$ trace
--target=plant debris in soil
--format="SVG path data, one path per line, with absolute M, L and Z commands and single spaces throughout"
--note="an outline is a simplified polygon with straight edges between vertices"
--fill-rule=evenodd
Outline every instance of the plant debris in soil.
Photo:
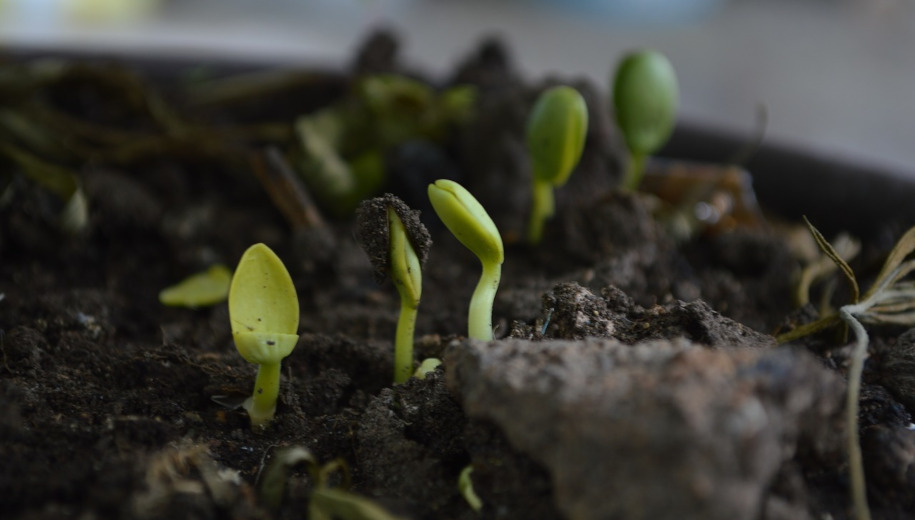
M 0 510 L 5 518 L 302 518 L 319 483 L 303 465 L 291 468 L 279 507 L 261 498 L 257 478 L 283 447 L 304 446 L 320 464 L 337 461 L 348 470 L 349 490 L 405 518 L 851 519 L 843 408 L 849 348 L 830 332 L 778 347 L 772 334 L 817 319 L 817 308 L 793 306 L 795 277 L 805 261 L 792 225 L 759 216 L 729 228 L 698 226 L 684 236 L 662 197 L 618 191 L 624 153 L 605 101 L 607 87 L 565 77 L 530 83 L 520 78 L 505 47 L 495 39 L 481 43 L 444 83 L 432 83 L 398 63 L 398 39 L 383 32 L 369 37 L 347 72 L 271 71 L 237 75 L 227 68 L 9 56 L 0 66 L 0 182 L 0 459 Z M 234 265 L 248 245 L 267 243 L 288 266 L 300 298 L 300 343 L 284 362 L 276 418 L 264 433 L 253 432 L 244 410 L 223 407 L 212 399 L 248 396 L 256 369 L 235 352 L 226 304 L 195 308 L 165 307 L 156 298 L 162 289 L 215 264 Z M 356 241 L 353 214 L 337 211 L 314 184 L 314 175 L 376 182 L 377 194 L 391 192 L 416 211 L 432 235 L 416 329 L 415 359 L 442 357 L 443 365 L 424 378 L 392 385 L 393 341 L 400 304 L 395 289 L 375 282 L 371 263 Z M 860 433 L 873 518 L 901 519 L 915 516 L 915 431 L 911 430 L 913 333 L 891 328 L 874 329 L 860 402 Z M 523 243 L 531 185 L 523 134 L 527 113 L 540 92 L 561 82 L 578 88 L 588 104 L 588 135 L 580 164 L 556 197 L 556 214 L 536 248 Z M 467 186 L 492 216 L 506 243 L 502 283 L 494 304 L 495 342 L 464 340 L 468 303 L 479 274 L 479 263 L 435 218 L 425 194 L 428 183 L 446 177 Z M 853 267 L 869 277 L 887 251 L 866 242 Z M 482 510 L 474 511 L 458 490 L 458 475 L 469 465 Z M 334 152 L 328 132 L 363 136 L 364 142 Z M 428 119 L 422 126 L 384 118 L 405 111 Z M 365 90 L 365 80 L 394 74 L 403 80 L 373 83 L 393 90 Z M 325 133 L 301 134 L 302 117 Z M 832 291 L 829 281 L 815 288 L 817 298 Z

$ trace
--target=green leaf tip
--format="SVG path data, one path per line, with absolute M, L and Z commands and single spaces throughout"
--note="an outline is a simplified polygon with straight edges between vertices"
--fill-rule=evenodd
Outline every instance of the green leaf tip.
M 641 50 L 627 54 L 618 65 L 613 82 L 613 105 L 617 122 L 631 154 L 643 156 L 654 153 L 666 142 L 673 130 L 678 102 L 678 85 L 675 72 L 669 60 L 662 53 L 652 50 Z
M 192 307 L 200 307 L 214 305 L 222 302 L 227 299 L 232 276 L 232 272 L 224 265 L 216 264 L 204 271 L 193 275 L 174 285 L 163 289 L 159 294 L 159 302 L 167 306 Z
M 229 289 L 229 312 L 232 331 L 236 346 L 243 357 L 250 362 L 263 365 L 278 363 L 292 351 L 298 339 L 299 308 L 297 295 L 291 278 L 283 263 L 269 247 L 260 243 L 247 249 L 240 260 Z
M 402 298 L 408 302 L 415 308 L 419 305 L 422 289 L 422 280 L 420 260 L 409 239 L 403 223 L 394 209 L 388 208 L 388 221 L 390 232 L 390 273 Z
M 530 156 L 534 178 L 557 187 L 565 183 L 580 159 L 586 139 L 588 124 L 588 115 L 587 106 L 584 99 L 576 89 L 564 85 L 550 88 L 539 96 L 528 117 L 526 133 L 527 145 Z
M 473 195 L 458 183 L 445 179 L 440 179 L 429 185 L 428 195 L 435 211 L 449 230 L 463 245 L 469 249 L 485 264 L 502 264 L 504 260 L 504 248 L 501 236 L 492 219 Z

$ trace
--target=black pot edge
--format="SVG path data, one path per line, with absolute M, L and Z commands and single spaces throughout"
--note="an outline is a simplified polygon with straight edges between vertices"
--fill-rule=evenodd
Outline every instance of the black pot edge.
M 897 233 L 915 225 L 915 165 L 909 170 L 877 165 L 856 159 L 774 142 L 764 142 L 743 166 L 751 173 L 757 197 L 761 205 L 783 217 L 798 218 L 805 215 L 828 236 L 844 229 L 863 238 L 876 238 L 868 234 L 889 230 Z M 695 122 L 685 121 L 678 124 L 668 144 L 659 154 L 664 157 L 709 162 L 727 161 L 750 142 L 751 138 Z

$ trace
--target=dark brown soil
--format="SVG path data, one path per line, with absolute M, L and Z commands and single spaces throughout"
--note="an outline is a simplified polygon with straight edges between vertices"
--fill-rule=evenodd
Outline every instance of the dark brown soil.
M 367 256 L 356 243 L 353 218 L 325 218 L 324 226 L 293 229 L 255 176 L 245 153 L 271 143 L 286 151 L 293 140 L 263 140 L 166 147 L 133 161 L 69 159 L 89 199 L 90 222 L 82 234 L 66 235 L 55 223 L 61 202 L 4 161 L 0 247 L 0 517 L 11 518 L 302 518 L 313 483 L 303 467 L 292 471 L 282 507 L 273 511 L 260 500 L 254 483 L 279 446 L 304 445 L 323 463 L 341 457 L 352 471 L 352 491 L 374 498 L 393 513 L 412 518 L 711 518 L 849 518 L 848 481 L 841 420 L 847 352 L 831 333 L 781 348 L 770 335 L 788 322 L 815 318 L 814 310 L 795 311 L 791 294 L 799 261 L 789 248 L 788 225 L 770 223 L 700 231 L 686 240 L 676 239 L 656 215 L 656 197 L 615 191 L 623 155 L 599 87 L 574 80 L 590 104 L 590 130 L 583 160 L 567 185 L 557 192 L 558 211 L 539 247 L 520 243 L 530 195 L 522 135 L 526 111 L 546 82 L 529 85 L 519 80 L 503 47 L 488 41 L 455 72 L 454 80 L 478 85 L 477 115 L 440 144 L 411 140 L 387 151 L 391 180 L 384 188 L 420 211 L 434 242 L 424 269 L 415 358 L 445 357 L 445 364 L 427 379 L 391 385 L 394 334 L 400 301 L 391 284 L 377 285 Z M 625 366 L 647 397 L 654 386 L 732 377 L 714 388 L 757 395 L 779 429 L 766 446 L 779 448 L 739 463 L 766 467 L 752 472 L 753 498 L 734 502 L 725 474 L 711 472 L 703 500 L 672 502 L 689 511 L 628 507 L 625 496 L 606 494 L 601 512 L 578 515 L 569 503 L 568 467 L 557 469 L 555 455 L 532 450 L 499 413 L 485 410 L 468 393 L 476 363 L 466 359 L 466 308 L 480 272 L 477 260 L 443 229 L 425 199 L 425 185 L 438 177 L 456 178 L 478 196 L 504 235 L 507 247 L 502 284 L 494 306 L 495 336 L 514 348 L 526 341 L 572 340 L 618 358 L 618 343 L 587 343 L 601 337 L 628 346 L 676 339 L 710 352 L 701 355 L 676 342 L 663 360 Z M 233 267 L 246 247 L 264 241 L 285 261 L 296 283 L 301 307 L 300 343 L 285 363 L 276 420 L 264 434 L 251 431 L 245 411 L 224 408 L 211 397 L 249 395 L 255 371 L 233 348 L 226 304 L 194 309 L 162 307 L 158 291 L 217 262 Z M 874 329 L 861 404 L 861 437 L 874 518 L 897 519 L 915 517 L 915 432 L 910 430 L 911 372 L 893 351 L 902 330 Z M 196 109 L 182 98 L 178 80 L 194 68 L 181 66 L 164 75 L 159 67 L 141 67 L 134 72 L 189 118 L 207 125 L 271 121 L 289 125 L 296 116 L 339 99 L 347 92 L 348 77 L 316 76 L 256 101 Z M 87 74 L 44 94 L 75 117 L 136 130 L 151 123 L 127 119 L 137 112 Z M 353 65 L 354 73 L 398 71 L 395 40 L 374 41 Z M 660 418 L 650 438 L 713 414 L 700 404 L 712 398 L 686 384 L 693 407 Z M 638 466 L 615 444 L 614 459 L 594 463 L 632 468 L 632 482 L 646 489 L 669 468 Z M 484 508 L 476 515 L 457 491 L 457 476 L 469 463 Z M 888 244 L 870 242 L 854 267 L 871 276 Z M 645 409 L 621 407 L 637 415 L 607 427 L 631 423 L 670 401 L 645 397 Z M 712 449 L 730 440 L 698 439 L 691 429 L 689 439 Z M 559 416 L 582 426 L 588 420 L 560 407 Z M 0 103 L 13 107 L 23 99 L 7 94 Z M 682 471 L 705 467 L 696 457 Z M 619 441 L 623 433 L 607 434 L 607 443 Z M 911 333 L 898 341 L 909 350 Z M 733 359 L 715 357 L 733 349 Z

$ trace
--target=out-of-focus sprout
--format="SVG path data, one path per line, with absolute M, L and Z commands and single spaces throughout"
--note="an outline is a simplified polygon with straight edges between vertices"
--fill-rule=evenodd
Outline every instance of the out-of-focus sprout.
M 475 87 L 458 85 L 439 92 L 427 84 L 404 76 L 385 74 L 368 76 L 359 80 L 349 96 L 332 106 L 298 118 L 295 127 L 300 146 L 293 154 L 290 162 L 295 165 L 321 206 L 333 215 L 342 216 L 351 214 L 362 200 L 376 195 L 387 180 L 384 158 L 393 147 L 415 139 L 442 142 L 456 126 L 469 119 L 476 99 Z
M 232 272 L 224 265 L 216 264 L 204 271 L 193 275 L 174 285 L 162 290 L 159 294 L 159 300 L 163 305 L 172 306 L 195 307 L 214 305 L 227 299 L 232 276 Z
M 554 214 L 554 199 L 553 188 L 564 185 L 579 160 L 584 147 L 588 124 L 588 112 L 584 99 L 578 91 L 568 86 L 559 86 L 548 89 L 541 94 L 528 117 L 526 138 L 532 169 L 532 203 L 527 238 L 529 243 L 536 244 L 541 240 L 545 221 Z
M 482 501 L 474 490 L 471 475 L 473 469 L 473 465 L 467 465 L 461 472 L 458 479 L 458 487 L 459 491 L 473 511 L 478 512 L 482 509 L 483 505 Z
M 625 55 L 616 70 L 613 82 L 613 105 L 617 123 L 622 133 L 630 154 L 626 172 L 621 187 L 629 191 L 637 190 L 641 182 L 647 157 L 662 147 L 669 137 L 674 127 L 679 95 L 675 71 L 667 58 L 661 53 L 651 50 L 642 50 Z

